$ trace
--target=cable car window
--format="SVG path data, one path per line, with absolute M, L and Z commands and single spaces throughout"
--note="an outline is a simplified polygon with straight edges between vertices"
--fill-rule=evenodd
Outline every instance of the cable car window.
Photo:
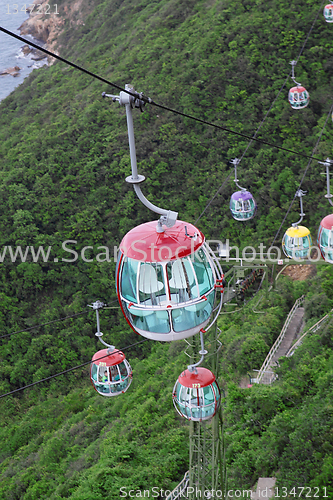
M 212 403 L 216 404 L 215 403 L 214 395 L 212 387 L 210 385 L 208 386 L 203 388 L 204 398 L 205 405 L 209 405 Z
M 163 269 L 162 265 L 158 263 L 142 263 L 141 261 L 139 271 L 139 298 L 140 302 L 149 305 L 156 305 L 163 301 L 167 299 L 166 295 L 164 282 Z
M 122 252 L 120 251 L 119 250 L 118 254 L 116 266 L 116 275 L 117 277 L 118 273 L 120 262 L 122 256 Z M 118 292 L 117 279 L 116 281 L 116 286 L 117 294 Z
M 186 258 L 167 263 L 167 272 L 169 279 L 169 283 L 172 299 L 178 303 L 185 302 L 194 298 L 198 298 L 197 288 L 195 285 L 195 278 L 193 270 L 190 261 Z
M 109 374 L 106 366 L 100 365 L 98 368 L 98 381 L 101 383 L 108 383 L 109 381 Z
M 214 285 L 214 281 L 213 272 L 211 267 L 205 254 L 201 248 L 194 254 L 194 262 L 192 262 L 197 277 L 199 288 L 199 292 L 200 296 L 201 296 L 210 290 Z
M 333 248 L 333 235 L 331 230 L 329 229 L 327 229 L 328 233 L 328 245 L 327 245 L 330 250 Z
M 145 310 L 144 308 L 140 309 L 133 306 L 129 308 L 125 303 L 126 310 L 129 314 L 135 328 L 149 332 L 164 333 L 170 333 L 170 328 L 169 315 L 167 311 L 162 310 L 158 311 L 152 311 L 151 309 Z
M 309 238 L 310 237 L 306 236 L 304 237 L 303 238 L 303 247 L 307 249 L 309 248 Z
M 97 366 L 94 364 L 92 364 L 91 373 L 92 378 L 96 383 L 97 381 Z
M 203 398 L 203 393 L 202 389 L 193 388 L 191 391 L 191 404 L 197 406 L 203 406 L 204 403 Z
M 189 416 L 187 417 L 191 417 L 191 410 L 189 406 L 190 404 L 190 389 L 186 387 L 179 384 L 177 388 L 177 395 L 178 403 L 179 407 L 183 414 Z
M 124 361 L 122 362 L 118 365 L 119 367 L 120 372 L 121 376 L 122 380 L 123 379 L 127 377 L 127 369 L 125 364 Z
M 101 365 L 99 366 L 98 367 L 98 380 L 96 384 L 96 388 L 100 393 L 109 394 L 110 392 L 110 387 L 108 381 L 108 374 L 107 367 L 102 365 Z
M 177 399 L 182 403 L 188 403 L 189 401 L 188 388 L 179 384 L 177 388 Z
M 245 200 L 244 203 L 244 209 L 245 211 L 249 211 L 251 210 L 251 206 L 249 200 Z
M 179 332 L 190 329 L 203 323 L 208 319 L 211 313 L 213 308 L 214 298 L 214 293 L 210 293 L 207 298 L 207 300 L 204 300 L 196 304 L 190 305 L 185 307 L 172 310 L 171 312 L 173 328 L 175 332 Z
M 125 257 L 124 256 L 123 265 L 121 279 L 121 288 L 123 297 L 131 302 L 137 303 L 136 282 L 136 276 L 137 274 L 139 261 Z
M 217 401 L 220 399 L 220 392 L 218 387 L 215 381 L 212 384 L 212 386 L 215 392 L 215 397 Z
M 238 200 L 236 203 L 236 211 L 243 211 L 243 202 L 242 200 Z
M 111 381 L 114 382 L 118 380 L 120 380 L 120 375 L 118 371 L 118 367 L 116 366 L 111 366 L 110 369 Z
M 320 238 L 320 246 L 324 247 L 328 247 L 329 231 L 328 229 L 323 228 Z

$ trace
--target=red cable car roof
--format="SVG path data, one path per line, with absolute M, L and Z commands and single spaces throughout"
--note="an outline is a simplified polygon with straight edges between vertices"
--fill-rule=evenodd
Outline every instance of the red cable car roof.
M 108 366 L 113 366 L 119 364 L 125 359 L 125 355 L 120 351 L 115 349 L 112 353 L 108 355 L 107 353 L 107 349 L 103 349 L 94 354 L 94 355 L 92 359 L 92 362 L 97 365 Z
M 165 228 L 165 232 L 159 233 L 156 231 L 157 225 L 157 221 L 153 221 L 145 223 L 134 228 L 125 235 L 120 245 L 120 251 L 126 256 L 132 259 L 147 262 L 164 262 L 181 258 L 188 256 L 201 247 L 204 242 L 204 235 L 196 227 L 189 223 L 178 220 L 172 228 Z M 185 225 L 187 232 L 186 237 Z
M 331 230 L 333 226 L 333 214 L 330 214 L 323 218 L 320 224 L 323 228 Z
M 300 93 L 304 91 L 306 91 L 306 89 L 302 86 L 297 86 L 292 88 L 291 87 L 290 92 L 296 92 Z
M 200 388 L 205 387 L 212 384 L 216 380 L 214 374 L 209 370 L 205 368 L 201 367 L 196 367 L 197 373 L 186 370 L 182 372 L 177 381 L 182 385 L 189 388 Z

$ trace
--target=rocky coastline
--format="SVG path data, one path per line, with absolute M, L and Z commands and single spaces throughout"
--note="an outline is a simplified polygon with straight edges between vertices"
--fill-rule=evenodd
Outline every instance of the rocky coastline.
M 24 21 L 19 28 L 21 36 L 31 35 L 35 39 L 40 42 L 48 50 L 58 55 L 60 47 L 58 41 L 59 36 L 64 29 L 65 21 L 69 20 L 71 26 L 76 26 L 83 23 L 81 8 L 83 0 L 70 1 L 62 8 L 58 10 L 57 4 L 49 4 L 49 0 L 34 0 L 27 10 L 29 13 L 29 18 Z M 24 45 L 21 50 L 26 57 L 29 53 L 32 61 L 39 61 L 47 58 L 47 64 L 52 65 L 56 59 L 47 55 L 43 52 L 28 45 Z M 0 75 L 10 75 L 14 77 L 19 76 L 20 69 L 19 65 L 2 71 Z
M 49 7 L 55 7 L 49 5 L 49 0 L 36 0 L 32 3 L 37 7 L 29 9 L 29 18 L 23 22 L 19 29 L 22 36 L 29 35 L 33 36 L 37 40 L 43 43 L 43 46 L 48 50 L 58 53 L 55 49 L 57 38 L 63 29 L 65 20 L 59 13 Z M 55 59 L 40 52 L 38 57 L 42 58 L 42 54 L 44 58 L 48 57 L 48 63 L 52 64 Z M 34 49 L 30 49 L 30 51 L 34 53 L 34 51 L 39 52 Z

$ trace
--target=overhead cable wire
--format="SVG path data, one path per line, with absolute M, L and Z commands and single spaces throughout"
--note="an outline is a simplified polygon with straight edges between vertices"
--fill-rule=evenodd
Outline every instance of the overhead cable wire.
M 186 118 L 192 119 L 198 122 L 227 132 L 249 140 L 255 141 L 261 144 L 267 145 L 273 148 L 294 154 L 301 157 L 307 158 L 311 158 L 309 155 L 280 146 L 271 143 L 262 139 L 258 139 L 253 136 L 252 137 L 246 134 L 229 129 L 220 125 L 209 122 L 196 117 L 192 115 L 187 114 L 160 104 L 156 103 L 153 101 L 150 103 L 162 109 L 175 113 Z M 322 161 L 322 159 L 314 158 L 319 161 Z
M 63 375 L 92 363 L 92 359 L 88 361 L 74 367 L 70 368 L 58 373 L 45 378 L 22 387 L 1 395 L 0 394 L 0 399 L 2 398 L 21 391 L 34 386 L 43 382 L 45 382 L 55 378 L 59 376 Z M 137 345 L 141 344 L 145 342 L 150 339 L 147 339 L 147 338 L 143 340 L 125 347 L 120 349 L 117 349 L 116 352 L 121 352 L 126 350 Z M 109 354 L 105 355 L 95 359 L 94 362 L 105 358 L 109 356 Z
M 314 27 L 315 23 L 317 20 L 319 15 L 322 11 L 325 0 L 323 0 L 315 18 L 311 27 L 305 40 L 298 56 L 296 60 L 296 64 L 297 64 L 302 54 L 307 42 Z
M 97 79 L 108 85 L 112 86 L 137 98 L 141 99 L 145 102 L 178 115 L 198 122 L 243 138 L 255 141 L 273 148 L 288 152 L 301 157 L 310 158 L 310 156 L 306 154 L 276 145 L 262 139 L 255 138 L 243 133 L 235 131 L 221 125 L 213 123 L 185 113 L 158 103 L 140 93 L 134 93 L 124 89 L 116 84 L 109 81 L 104 78 L 97 75 L 63 58 L 58 55 L 47 50 L 20 36 L 15 34 L 8 30 L 0 26 L 0 30 L 9 35 L 18 39 L 26 44 L 30 45 L 47 54 Z M 322 158 L 314 158 L 319 161 L 322 161 Z
M 274 246 L 274 244 L 288 215 L 297 196 L 297 192 L 301 187 L 306 175 L 312 161 L 312 159 L 316 159 L 315 158 L 311 158 L 308 163 L 306 167 L 301 180 L 292 200 L 287 211 L 281 224 L 275 236 L 273 241 L 272 246 Z M 327 115 L 325 122 L 318 139 L 316 144 L 313 150 L 313 154 L 314 154 L 319 144 L 327 124 L 328 120 L 331 115 L 333 111 L 333 103 Z
M 81 315 L 87 314 L 91 311 L 90 310 L 86 310 L 81 312 L 70 315 L 54 320 L 52 320 L 48 322 L 36 325 L 17 331 L 13 332 L 0 336 L 0 339 L 4 338 L 9 337 L 16 334 L 21 333 L 27 332 L 38 328 L 52 324 L 68 319 L 77 317 Z M 103 307 L 103 309 L 110 309 L 119 308 L 119 306 L 117 307 Z M 111 304 L 117 301 L 117 299 L 116 299 L 109 303 Z
M 63 321 L 67 319 L 77 317 L 84 314 L 86 314 L 90 311 L 82 311 L 82 312 L 71 315 L 44 323 L 37 325 L 32 326 L 18 331 L 13 332 L 0 336 L 0 339 L 4 338 L 20 333 L 26 332 L 45 326 L 56 323 L 57 322 Z

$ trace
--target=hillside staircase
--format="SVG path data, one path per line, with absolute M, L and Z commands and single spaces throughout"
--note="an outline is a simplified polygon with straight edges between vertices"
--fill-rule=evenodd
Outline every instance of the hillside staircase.
M 177 500 L 181 498 L 183 499 L 187 499 L 187 489 L 189 481 L 189 471 L 187 471 L 184 476 L 182 480 L 176 487 L 166 498 L 166 500 Z
M 256 378 L 251 379 L 251 383 L 271 384 L 278 376 L 274 373 L 274 367 L 278 365 L 278 359 L 283 356 L 286 356 L 292 346 L 294 341 L 304 326 L 303 316 L 304 318 L 304 309 L 303 305 L 305 297 L 304 295 L 298 299 L 297 299 L 293 307 L 289 313 L 280 334 L 268 354 L 263 364 L 258 373 Z
M 332 314 L 333 310 L 333 308 L 329 313 L 324 316 L 301 336 L 290 348 L 286 354 L 286 357 L 289 357 L 293 355 L 297 347 L 298 347 L 303 343 L 304 339 L 304 338 L 307 334 L 316 332 L 318 330 L 323 327 L 325 323 L 329 320 Z

